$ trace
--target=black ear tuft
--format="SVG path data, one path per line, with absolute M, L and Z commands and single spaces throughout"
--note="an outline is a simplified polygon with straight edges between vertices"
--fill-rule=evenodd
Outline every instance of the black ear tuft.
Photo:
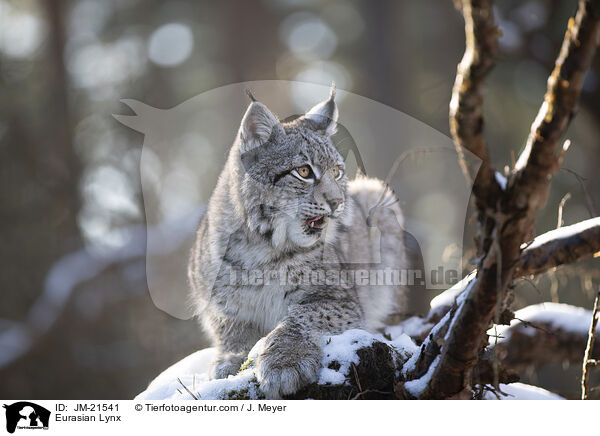
M 333 135 L 336 131 L 338 116 L 338 109 L 335 100 L 336 87 L 334 83 L 332 83 L 328 99 L 319 103 L 309 110 L 304 116 L 300 118 L 301 121 L 305 121 L 307 125 L 314 129 L 323 131 L 329 135 Z
M 253 95 L 249 89 L 246 89 L 245 91 L 248 96 L 252 102 L 257 102 L 256 98 Z

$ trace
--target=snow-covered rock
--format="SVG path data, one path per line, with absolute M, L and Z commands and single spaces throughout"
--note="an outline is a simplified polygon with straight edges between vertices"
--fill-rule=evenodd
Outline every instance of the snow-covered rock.
M 256 379 L 254 361 L 263 345 L 261 339 L 249 354 L 248 359 L 238 374 L 225 379 L 209 380 L 208 373 L 210 366 L 216 355 L 216 348 L 209 348 L 198 351 L 177 362 L 157 376 L 142 393 L 136 396 L 135 400 L 186 400 L 199 399 L 204 400 L 227 399 L 260 399 L 264 398 Z M 378 346 L 387 350 L 392 350 L 396 360 L 395 364 L 410 366 L 411 357 L 416 357 L 419 348 L 400 326 L 386 329 L 386 337 L 380 334 L 374 334 L 358 329 L 349 330 L 340 335 L 323 338 L 322 366 L 318 374 L 317 384 L 324 387 L 348 386 L 355 376 L 353 372 L 360 364 L 360 354 L 370 347 Z M 490 392 L 486 393 L 484 399 L 492 400 L 539 399 L 564 399 L 541 388 L 518 383 L 507 385 L 501 385 L 501 392 L 508 394 L 499 398 Z M 406 383 L 405 387 L 412 395 L 417 396 L 422 392 L 435 366 L 434 362 L 429 372 L 420 378 Z
M 216 350 L 212 347 L 194 353 L 171 366 L 152 381 L 146 390 L 139 394 L 135 400 L 178 400 L 199 398 L 205 400 L 243 398 L 257 399 L 263 397 L 256 380 L 254 361 L 261 347 L 260 340 L 250 353 L 248 359 L 239 373 L 226 379 L 209 380 L 207 375 L 211 362 L 215 359 Z M 397 334 L 389 339 L 380 334 L 372 334 L 363 330 L 351 329 L 340 335 L 323 338 L 322 366 L 318 374 L 317 384 L 332 386 L 347 384 L 348 377 L 351 376 L 351 364 L 359 365 L 360 361 L 358 351 L 379 342 L 391 348 L 401 361 L 405 361 L 419 349 L 410 337 L 396 329 Z

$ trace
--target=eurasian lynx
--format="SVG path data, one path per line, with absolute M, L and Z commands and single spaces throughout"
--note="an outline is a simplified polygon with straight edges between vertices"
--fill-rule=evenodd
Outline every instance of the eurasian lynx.
M 387 318 L 403 304 L 403 287 L 396 283 L 375 284 L 354 281 L 347 272 L 376 263 L 379 268 L 398 268 L 406 264 L 402 226 L 402 214 L 393 193 L 379 180 L 360 177 L 348 182 L 343 159 L 330 139 L 336 129 L 338 111 L 333 87 L 329 98 L 294 121 L 282 123 L 264 105 L 253 98 L 244 116 L 237 136 L 198 230 L 189 268 L 189 275 L 196 312 L 215 342 L 220 354 L 212 370 L 212 377 L 223 378 L 236 373 L 253 345 L 265 335 L 264 345 L 256 360 L 258 381 L 267 397 L 276 398 L 293 393 L 316 379 L 320 361 L 323 336 L 337 334 L 352 328 L 376 330 L 384 326 Z

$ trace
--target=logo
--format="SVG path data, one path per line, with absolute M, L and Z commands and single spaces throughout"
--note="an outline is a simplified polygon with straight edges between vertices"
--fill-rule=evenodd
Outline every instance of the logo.
M 22 401 L 7 405 L 2 405 L 6 410 L 6 428 L 9 433 L 14 433 L 16 429 L 48 429 L 50 416 L 51 412 L 43 407 L 31 402 Z

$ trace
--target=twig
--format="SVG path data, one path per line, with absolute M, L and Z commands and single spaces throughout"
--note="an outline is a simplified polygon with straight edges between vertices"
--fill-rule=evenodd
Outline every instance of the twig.
M 566 201 L 567 201 L 571 198 L 571 194 L 567 193 L 561 200 L 559 205 L 558 212 L 557 225 L 557 229 L 561 227 L 564 224 L 563 219 L 563 211 Z
M 181 385 L 188 393 L 190 396 L 196 400 L 198 400 L 198 397 L 189 390 L 187 386 L 183 383 L 179 377 L 177 379 L 178 381 Z
M 545 328 L 540 325 L 536 325 L 535 323 L 516 317 L 514 319 L 522 323 L 524 326 L 533 328 L 544 332 L 550 335 L 557 335 L 556 333 L 551 330 L 547 328 Z
M 367 389 L 369 390 L 362 391 L 358 393 L 353 397 L 352 396 L 351 400 L 356 400 L 360 398 L 362 396 L 369 393 L 377 393 L 381 394 L 392 395 L 393 393 L 394 392 L 380 391 L 382 390 L 372 389 Z
M 542 293 L 541 291 L 533 281 L 527 277 L 523 277 L 522 280 L 528 283 L 537 291 L 538 295 L 541 295 Z
M 356 367 L 353 362 L 351 365 L 352 365 L 353 370 L 356 382 L 360 392 L 362 392 L 363 391 L 357 371 Z
M 583 361 L 582 376 L 581 389 L 582 387 L 582 400 L 588 399 L 588 391 L 589 371 L 592 365 L 597 365 L 597 361 L 591 358 L 591 354 L 594 346 L 596 330 L 600 316 L 600 286 L 595 299 L 590 328 L 588 335 L 588 339 Z
M 585 198 L 585 203 L 589 213 L 590 217 L 595 217 L 596 215 L 594 203 L 592 198 L 585 184 L 586 180 L 585 178 L 581 176 L 576 172 L 570 169 L 564 167 L 560 169 L 567 172 L 570 174 L 574 175 L 580 186 Z

